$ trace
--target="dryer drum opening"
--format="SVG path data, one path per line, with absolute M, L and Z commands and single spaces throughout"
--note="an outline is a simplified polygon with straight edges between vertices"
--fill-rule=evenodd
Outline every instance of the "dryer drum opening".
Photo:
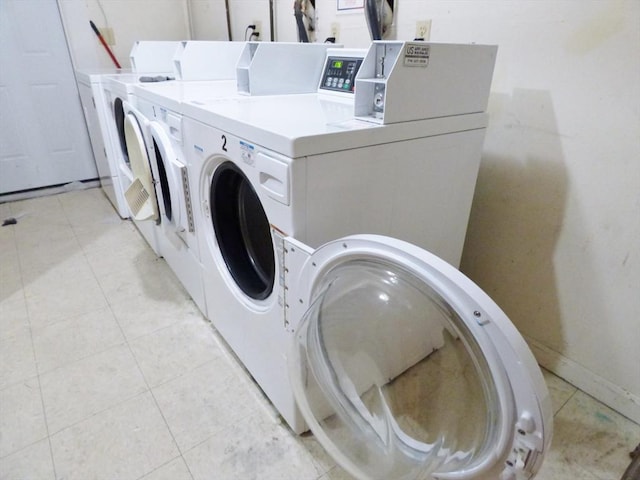
M 158 169 L 161 194 L 166 216 L 169 221 L 172 221 L 173 214 L 171 200 L 171 192 L 167 175 L 165 163 L 165 159 L 162 154 L 155 139 L 153 139 L 154 150 L 155 154 L 156 162 Z
M 115 121 L 118 134 L 119 142 L 122 152 L 125 163 L 129 167 L 130 163 L 128 151 L 126 143 L 124 122 L 125 124 L 125 115 L 123 105 L 123 100 L 119 97 L 115 99 L 113 104 Z
M 248 178 L 244 174 L 234 163 L 227 161 L 219 166 L 213 176 L 210 189 L 210 200 L 212 224 L 219 248 L 229 271 L 240 289 L 251 298 L 257 300 L 264 300 L 272 293 L 275 279 L 275 258 L 268 219 L 260 201 Z

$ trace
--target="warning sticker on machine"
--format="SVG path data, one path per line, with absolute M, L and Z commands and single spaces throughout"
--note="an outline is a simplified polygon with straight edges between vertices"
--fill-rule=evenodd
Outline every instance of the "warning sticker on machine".
M 430 46 L 425 44 L 417 43 L 408 43 L 405 48 L 404 63 L 405 66 L 414 67 L 426 67 L 428 66 L 430 51 Z

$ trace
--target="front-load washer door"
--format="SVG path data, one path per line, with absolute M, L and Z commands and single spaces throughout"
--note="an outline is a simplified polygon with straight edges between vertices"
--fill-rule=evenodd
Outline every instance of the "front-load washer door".
M 234 282 L 244 295 L 253 300 L 264 300 L 270 296 L 274 287 L 276 271 L 275 256 L 270 224 L 261 202 L 249 179 L 236 164 L 230 161 L 225 161 L 216 168 L 211 180 L 209 198 L 212 226 L 221 255 Z
M 145 117 L 125 102 L 125 108 L 124 129 L 126 146 L 133 176 L 133 181 L 125 192 L 125 198 L 132 216 L 136 220 L 151 220 L 159 223 L 160 218 L 149 153 L 147 149 L 146 129 L 148 128 L 148 123 Z
M 194 232 L 194 226 L 188 180 L 187 167 L 180 162 L 168 134 L 161 124 L 152 121 L 149 125 L 151 149 L 157 169 L 157 182 L 160 209 L 163 215 L 179 235 L 187 231 Z
M 356 236 L 340 239 L 320 247 L 303 263 L 297 282 L 294 272 L 287 305 L 298 305 L 300 316 L 292 315 L 295 341 L 289 360 L 292 387 L 300 409 L 311 430 L 333 458 L 355 477 L 362 480 L 421 479 L 529 479 L 539 469 L 552 437 L 552 414 L 550 399 L 540 369 L 522 337 L 500 308 L 476 285 L 448 263 L 419 248 L 398 240 L 377 236 Z

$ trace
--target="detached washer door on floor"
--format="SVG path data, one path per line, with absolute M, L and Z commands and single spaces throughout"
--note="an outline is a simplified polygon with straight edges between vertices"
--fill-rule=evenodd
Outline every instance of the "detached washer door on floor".
M 358 479 L 493 479 L 510 480 L 529 479 L 539 468 L 550 444 L 552 429 L 552 412 L 549 395 L 539 368 L 524 340 L 500 308 L 478 287 L 455 268 L 419 247 L 386 237 L 365 235 L 342 238 L 318 248 L 304 264 L 288 302 L 304 305 L 295 333 L 295 344 L 290 356 L 291 383 L 300 409 L 313 433 L 339 464 Z

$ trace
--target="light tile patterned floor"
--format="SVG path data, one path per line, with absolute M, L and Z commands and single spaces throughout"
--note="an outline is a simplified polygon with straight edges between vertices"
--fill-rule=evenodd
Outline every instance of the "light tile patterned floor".
M 99 189 L 94 189 L 0 205 L 0 219 L 21 215 L 17 225 L 0 228 L 0 480 L 64 479 L 229 480 L 344 480 L 349 478 L 324 452 L 311 435 L 296 436 L 277 421 L 272 409 L 185 293 L 163 260 L 155 257 L 130 222 L 120 220 Z M 553 446 L 538 480 L 618 480 L 629 462 L 628 453 L 640 440 L 640 427 L 554 376 L 546 374 L 556 414 Z

